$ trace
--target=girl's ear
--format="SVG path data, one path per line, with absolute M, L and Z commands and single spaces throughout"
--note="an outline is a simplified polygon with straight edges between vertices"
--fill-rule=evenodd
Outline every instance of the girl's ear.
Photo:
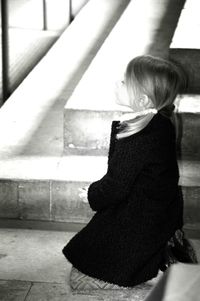
M 140 106 L 144 108 L 148 108 L 152 107 L 152 102 L 150 98 L 145 94 L 143 94 L 140 99 Z

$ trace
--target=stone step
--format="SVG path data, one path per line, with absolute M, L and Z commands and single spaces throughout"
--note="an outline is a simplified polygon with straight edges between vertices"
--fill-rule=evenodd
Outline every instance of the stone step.
M 199 299 L 200 289 L 199 285 L 200 275 L 200 268 L 199 264 L 189 264 L 179 262 L 179 263 L 171 265 L 169 269 L 166 271 L 147 297 L 143 300 L 146 301 L 168 300 L 187 300 L 194 301 Z
M 200 137 L 199 133 L 200 127 L 200 99 L 199 95 L 190 95 L 182 95 L 178 98 L 176 103 L 177 107 L 177 112 L 178 128 L 177 150 L 179 158 L 185 160 L 200 160 Z
M 0 110 L 0 158 L 7 157 L 15 157 L 20 155 L 27 156 L 37 155 L 42 156 L 46 155 L 61 156 L 63 149 L 63 109 L 67 100 L 71 94 L 96 54 L 101 45 L 121 15 L 128 4 L 130 0 L 117 1 L 113 0 L 109 1 L 105 0 L 90 0 L 83 8 L 75 19 L 36 67 L 33 69 Z
M 200 41 L 199 37 L 200 25 L 198 13 L 199 9 L 199 5 L 198 1 L 192 0 L 187 0 L 185 3 L 184 8 L 181 13 L 179 20 L 170 48 L 169 55 L 171 59 L 178 61 L 183 65 L 186 70 L 188 74 L 189 80 L 189 84 L 188 93 L 200 93 L 200 75 L 199 71 L 200 65 Z
M 79 109 L 78 105 L 74 105 L 74 108 L 67 106 L 65 108 L 65 135 L 64 142 L 65 154 L 80 155 L 106 155 L 108 151 L 111 124 L 112 120 L 117 120 L 123 113 L 114 103 L 113 106 L 109 108 L 109 99 L 106 108 L 104 104 L 97 104 L 96 108 L 93 107 L 95 100 L 89 99 L 87 105 L 80 104 Z M 176 102 L 176 113 L 178 124 L 177 155 L 182 159 L 200 160 L 200 138 L 199 134 L 200 126 L 200 95 L 181 95 Z M 75 93 L 77 97 L 79 96 Z
M 60 188 L 56 181 L 64 183 L 56 178 L 57 167 L 62 157 L 63 149 L 62 133 L 63 123 L 63 109 L 66 101 L 96 54 L 101 45 L 121 15 L 128 4 L 129 0 L 118 1 L 96 0 L 90 0 L 84 7 L 71 24 L 63 33 L 47 54 L 25 79 L 3 106 L 0 110 L 0 162 L 2 174 L 0 171 L 1 209 L 1 219 L 17 219 L 43 221 L 56 220 L 56 205 L 53 210 L 51 198 L 56 196 Z M 68 197 L 72 195 L 68 192 Z M 73 203 L 73 199 L 68 201 Z M 77 214 L 81 216 L 81 211 Z
M 45 158 L 23 158 L 14 160 L 12 159 L 2 160 L 0 163 L 0 218 L 5 219 L 20 219 L 26 221 L 30 220 L 52 222 L 76 223 L 85 224 L 90 220 L 94 213 L 90 208 L 87 202 L 83 202 L 79 195 L 79 189 L 102 177 L 105 174 L 107 166 L 107 157 L 99 156 L 67 156 L 60 158 Z M 179 162 L 180 170 L 180 184 L 182 187 L 185 203 L 185 217 L 186 227 L 190 228 L 194 231 L 194 225 L 200 223 L 200 205 L 199 201 L 200 191 L 200 176 L 199 172 L 200 162 L 182 161 Z
M 59 33 L 56 31 L 47 31 L 27 29 L 16 29 L 11 28 L 9 31 L 9 92 L 12 93 L 28 74 L 47 52 L 56 41 L 59 37 Z M 0 65 L 0 99 L 2 99 L 2 65 Z M 0 41 L 0 50 L 2 46 Z

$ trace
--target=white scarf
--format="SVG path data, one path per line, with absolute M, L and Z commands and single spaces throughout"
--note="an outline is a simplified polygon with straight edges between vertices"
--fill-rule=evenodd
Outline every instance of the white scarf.
M 147 109 L 140 112 L 135 112 L 137 113 L 132 112 L 124 114 L 119 118 L 120 124 L 121 125 L 125 124 L 125 130 L 123 130 L 116 135 L 117 139 L 125 138 L 138 132 L 145 128 L 152 119 L 154 116 L 158 111 L 155 109 Z

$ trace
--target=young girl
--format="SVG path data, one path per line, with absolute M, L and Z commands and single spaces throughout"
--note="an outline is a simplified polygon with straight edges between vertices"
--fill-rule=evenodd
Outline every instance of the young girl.
M 179 175 L 176 154 L 176 140 L 175 129 L 171 120 L 174 107 L 173 103 L 183 84 L 184 77 L 180 69 L 174 64 L 163 59 L 146 55 L 137 57 L 130 61 L 126 69 L 125 77 L 117 91 L 117 102 L 132 109 L 134 113 L 127 113 L 118 121 L 113 121 L 111 133 L 107 172 L 103 178 L 90 185 L 87 194 L 89 205 L 96 213 L 85 228 L 84 228 L 70 240 L 63 250 L 64 255 L 72 264 L 70 284 L 73 289 L 96 288 L 111 289 L 125 287 L 132 287 L 155 277 L 160 270 L 164 271 L 170 264 L 177 261 L 188 262 L 197 262 L 195 254 L 189 243 L 185 238 L 182 230 L 183 222 L 183 201 L 181 192 L 178 185 Z

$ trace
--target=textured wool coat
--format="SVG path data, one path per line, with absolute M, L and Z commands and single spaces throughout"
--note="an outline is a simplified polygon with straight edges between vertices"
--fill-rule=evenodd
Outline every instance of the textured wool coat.
M 164 261 L 165 249 L 167 243 L 177 229 L 181 228 L 183 224 L 183 202 L 182 195 L 178 186 L 179 174 L 176 156 L 175 135 L 174 126 L 168 118 L 157 113 L 146 127 L 138 133 L 119 140 L 116 139 L 118 121 L 114 121 L 112 125 L 107 172 L 102 179 L 91 184 L 88 191 L 88 200 L 90 206 L 96 213 L 87 225 L 69 241 L 63 250 L 64 255 L 80 271 L 92 277 L 123 286 L 133 286 L 148 280 L 156 276 Z

